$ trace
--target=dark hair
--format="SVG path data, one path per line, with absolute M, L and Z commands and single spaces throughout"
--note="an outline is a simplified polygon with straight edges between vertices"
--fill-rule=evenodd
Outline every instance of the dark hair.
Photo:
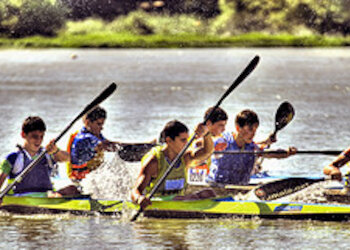
M 259 120 L 257 115 L 254 111 L 250 110 L 244 110 L 237 114 L 235 122 L 239 127 L 243 127 L 246 125 L 251 126 L 255 124 L 259 124 Z
M 101 107 L 97 106 L 97 107 L 90 111 L 85 115 L 85 119 L 89 120 L 89 121 L 93 122 L 97 120 L 102 118 L 105 119 L 106 119 L 107 115 L 105 109 L 104 109 Z
M 219 107 L 217 107 L 209 119 L 214 125 L 215 122 L 222 121 L 227 121 L 228 119 L 227 113 L 221 108 Z M 204 117 L 204 119 L 205 121 L 210 114 L 214 108 L 213 106 L 206 111 Z
M 170 137 L 173 141 L 177 135 L 178 137 L 179 135 L 179 134 L 184 132 L 188 132 L 188 129 L 186 125 L 185 125 L 181 122 L 176 120 L 172 120 L 167 123 L 163 129 L 160 135 L 160 139 L 158 140 L 162 143 L 166 143 L 165 142 L 166 137 Z
M 45 132 L 46 130 L 46 126 L 44 122 L 40 117 L 36 116 L 28 116 L 24 121 L 22 125 L 22 131 L 26 134 L 28 134 L 30 132 L 39 130 L 40 131 Z

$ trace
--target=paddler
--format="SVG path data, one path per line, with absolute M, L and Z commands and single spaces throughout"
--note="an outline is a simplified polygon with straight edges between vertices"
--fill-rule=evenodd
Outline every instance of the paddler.
M 146 194 L 150 192 L 154 186 L 162 176 L 171 163 L 186 145 L 188 140 L 189 134 L 187 126 L 176 120 L 174 120 L 167 123 L 161 134 L 161 139 L 165 144 L 162 146 L 157 146 L 151 149 L 141 160 L 141 168 L 131 195 L 132 200 L 143 208 L 144 208 L 152 203 Z M 213 143 L 210 132 L 208 132 L 208 128 L 202 124 L 198 124 L 196 128 L 196 134 L 198 138 L 203 138 L 203 147 L 194 152 L 191 150 L 187 150 L 182 157 L 179 163 L 170 173 L 167 178 L 157 191 L 157 195 L 180 195 L 178 199 L 195 198 L 202 198 L 202 196 L 210 196 L 216 194 L 205 193 L 208 191 L 187 196 L 181 196 L 186 186 L 186 168 L 190 166 L 195 161 L 203 161 L 209 157 L 213 151 Z
M 228 118 L 227 112 L 221 108 L 217 107 L 212 114 L 211 113 L 214 107 L 210 107 L 205 113 L 203 119 L 206 120 L 210 113 L 211 114 L 206 124 L 209 131 L 213 139 L 221 135 L 225 130 Z M 193 167 L 188 169 L 188 176 L 189 182 L 198 183 L 205 182 L 206 177 L 209 172 L 211 161 L 210 157 L 204 161 L 199 162 L 197 161 L 193 161 Z M 192 143 L 191 148 L 194 152 L 199 149 L 203 146 L 203 138 L 198 138 Z
M 323 169 L 324 174 L 327 175 L 331 176 L 332 178 L 333 179 L 341 181 L 342 179 L 342 174 L 340 170 L 340 168 L 346 164 L 350 161 L 350 147 L 345 150 L 330 164 Z M 343 189 L 341 192 L 344 194 L 350 194 L 350 172 L 347 172 L 345 176 L 345 184 Z
M 83 119 L 84 126 L 77 132 L 71 135 L 67 148 L 67 150 L 70 154 L 71 161 L 68 163 L 67 170 L 69 178 L 75 182 L 78 182 L 85 178 L 87 174 L 101 166 L 104 160 L 104 152 L 106 151 L 113 152 L 117 150 L 116 143 L 110 141 L 103 136 L 101 132 L 107 116 L 106 110 L 101 107 L 96 107 L 85 115 Z
M 21 135 L 24 141 L 22 146 L 18 145 L 18 150 L 7 155 L 7 157 L 0 163 L 0 189 L 6 179 L 8 176 L 11 183 L 44 149 L 41 146 L 46 130 L 46 126 L 43 120 L 37 116 L 30 116 L 23 121 Z M 23 178 L 10 193 L 18 195 L 35 192 L 46 192 L 48 197 L 59 197 L 63 195 L 75 195 L 79 193 L 75 186 L 69 186 L 57 192 L 53 192 L 53 186 L 50 179 L 51 172 L 56 166 L 56 162 L 60 162 L 69 161 L 69 156 L 68 152 L 60 150 L 55 144 L 54 140 L 51 140 L 46 147 L 47 152 L 42 160 L 29 172 Z
M 256 144 L 253 140 L 259 125 L 259 120 L 257 114 L 251 110 L 244 110 L 237 114 L 235 121 L 236 133 L 230 132 L 225 132 L 221 134 L 221 136 L 214 139 L 214 146 L 216 151 L 263 151 L 277 139 L 269 137 L 267 140 Z M 207 178 L 207 182 L 213 186 L 230 185 L 248 185 L 256 158 L 254 154 L 222 154 L 216 155 L 216 154 L 212 156 L 212 163 L 210 168 L 210 172 Z M 283 154 L 267 154 L 263 157 L 270 158 L 286 158 L 296 153 L 296 148 L 290 147 L 286 150 L 279 150 L 286 152 Z

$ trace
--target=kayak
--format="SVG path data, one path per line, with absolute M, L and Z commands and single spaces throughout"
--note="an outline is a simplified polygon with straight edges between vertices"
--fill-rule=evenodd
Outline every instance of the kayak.
M 45 197 L 47 193 L 31 193 L 24 196 L 19 196 L 7 195 L 3 198 L 3 202 L 0 206 L 0 210 L 18 214 L 48 214 L 69 213 L 77 215 L 92 215 L 97 213 L 105 215 L 113 215 L 120 214 L 122 209 L 123 201 L 119 200 L 103 200 L 93 199 L 88 195 L 83 195 L 75 197 L 65 197 L 51 198 Z
M 285 219 L 309 219 L 335 221 L 346 220 L 350 219 L 350 205 L 344 205 L 326 204 L 277 202 L 246 200 L 236 200 L 230 196 L 197 200 L 173 200 L 174 196 L 169 196 L 165 197 L 156 197 L 152 200 L 152 204 L 144 212 L 144 217 L 159 218 L 210 218 L 245 217 L 243 218 L 256 217 L 274 219 L 284 218 Z M 54 198 L 27 196 L 13 196 L 9 195 L 4 197 L 0 210 L 18 214 L 46 214 L 69 213 L 79 215 L 94 215 L 98 213 L 105 215 L 119 215 L 125 210 L 137 210 L 138 206 L 129 201 L 115 200 L 103 200 L 93 199 L 89 196 L 74 197 Z

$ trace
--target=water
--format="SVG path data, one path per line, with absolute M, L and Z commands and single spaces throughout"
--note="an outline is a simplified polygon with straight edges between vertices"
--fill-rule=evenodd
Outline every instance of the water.
M 319 150 L 330 149 L 341 150 L 347 147 L 350 134 L 348 123 L 350 114 L 347 109 L 350 91 L 350 49 L 234 49 L 126 50 L 0 50 L 0 115 L 2 123 L 0 134 L 1 158 L 11 151 L 16 143 L 21 143 L 20 131 L 22 122 L 27 115 L 40 115 L 48 126 L 44 144 L 59 134 L 90 101 L 112 82 L 116 82 L 118 86 L 117 92 L 101 105 L 109 112 L 103 133 L 110 139 L 133 142 L 147 141 L 156 138 L 166 122 L 175 118 L 184 122 L 192 129 L 201 119 L 207 107 L 214 105 L 227 88 L 256 54 L 261 55 L 261 61 L 255 71 L 223 102 L 222 106 L 229 114 L 228 130 L 234 130 L 234 116 L 243 109 L 250 108 L 257 112 L 261 121 L 255 140 L 265 139 L 274 129 L 274 117 L 279 104 L 288 99 L 297 112 L 294 120 L 277 135 L 278 141 L 272 148 L 283 148 L 294 145 L 301 150 Z M 46 216 L 26 217 L 3 215 L 0 219 L 0 248 L 44 248 L 61 249 L 70 248 L 79 249 L 94 248 L 127 249 L 148 248 L 152 249 L 245 248 L 328 248 L 344 246 L 349 236 L 348 223 L 276 220 L 144 220 L 131 224 L 127 220 L 102 217 Z M 116 198 L 128 196 L 127 191 L 138 171 L 138 164 L 123 163 L 112 155 L 108 155 L 109 163 L 118 162 L 118 167 L 113 168 L 113 164 L 106 164 L 107 168 L 93 178 L 98 186 L 91 189 L 102 195 Z M 264 169 L 274 175 L 321 176 L 323 167 L 335 158 L 319 155 L 301 155 L 282 160 L 264 160 Z M 65 149 L 68 138 L 67 134 L 57 144 Z M 80 121 L 70 131 L 80 129 Z M 72 54 L 76 54 L 78 59 L 72 59 Z

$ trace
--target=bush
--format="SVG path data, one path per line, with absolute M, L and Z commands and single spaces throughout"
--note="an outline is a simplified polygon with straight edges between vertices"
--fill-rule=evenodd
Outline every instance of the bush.
M 52 36 L 56 34 L 59 29 L 65 24 L 65 15 L 69 11 L 58 3 L 47 0 L 23 0 L 19 6 L 16 6 L 8 1 L 5 4 L 5 14 L 0 15 L 1 27 L 4 33 L 12 37 L 22 37 L 36 35 Z
M 145 12 L 141 11 L 131 12 L 128 16 L 119 17 L 108 25 L 108 29 L 114 32 L 124 33 L 128 33 L 140 35 L 158 34 L 163 35 L 192 34 L 205 34 L 207 27 L 206 22 L 195 16 L 185 15 L 173 15 L 171 16 L 159 14 L 149 14 Z
M 67 34 L 82 35 L 86 34 L 93 33 L 101 32 L 106 30 L 106 24 L 103 20 L 99 19 L 97 19 L 89 18 L 82 21 L 68 21 L 66 24 L 66 28 L 64 32 Z

